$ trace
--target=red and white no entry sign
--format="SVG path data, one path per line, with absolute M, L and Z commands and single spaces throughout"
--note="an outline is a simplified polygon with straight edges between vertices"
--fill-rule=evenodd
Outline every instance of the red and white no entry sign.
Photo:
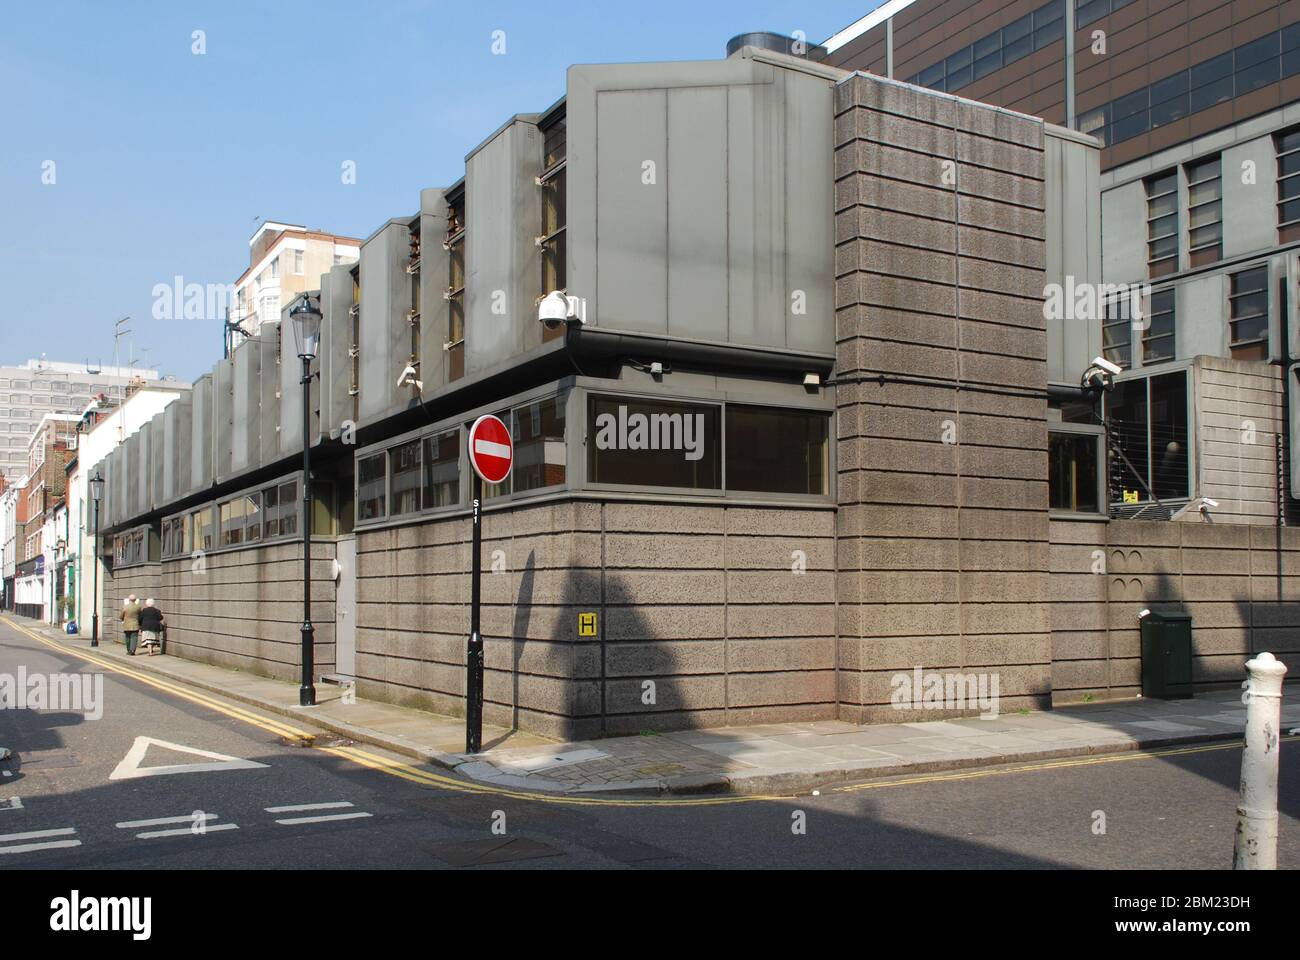
M 469 433 L 469 456 L 472 467 L 483 480 L 490 484 L 499 484 L 510 475 L 513 461 L 513 446 L 508 428 L 497 416 L 483 415 L 475 421 Z

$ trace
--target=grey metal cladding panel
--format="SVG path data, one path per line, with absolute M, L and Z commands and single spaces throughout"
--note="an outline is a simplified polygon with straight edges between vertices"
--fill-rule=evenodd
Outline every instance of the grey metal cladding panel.
M 191 491 L 207 489 L 212 483 L 212 374 L 205 374 L 195 383 L 192 391 L 191 422 Z
M 785 347 L 785 320 L 788 313 L 785 249 L 785 192 L 787 135 L 784 96 L 786 71 L 773 70 L 772 82 L 733 90 L 729 129 L 729 197 L 733 220 L 730 236 L 731 268 L 729 282 L 733 296 L 729 327 L 732 341 L 774 347 Z
M 223 359 L 216 364 L 213 373 L 213 475 L 218 480 L 224 480 L 232 474 L 232 448 L 234 393 L 234 365 L 231 359 Z
M 346 266 L 338 265 L 321 278 L 322 337 L 320 359 L 321 433 L 334 436 L 353 415 L 352 399 L 349 394 L 351 383 L 351 359 L 349 355 L 351 328 L 352 284 L 350 272 Z
M 408 256 L 409 230 L 401 223 L 390 223 L 363 245 L 360 260 L 361 282 L 359 406 L 359 420 L 364 423 L 383 418 L 405 402 L 397 386 L 397 378 L 409 355 L 409 325 L 405 316 L 410 304 L 410 275 L 404 270 Z
M 301 363 L 298 357 L 292 325 L 286 315 L 287 309 L 283 310 L 280 323 L 281 337 L 281 362 L 279 368 L 279 413 L 278 418 L 280 427 L 277 457 L 302 451 L 302 424 Z
M 693 339 L 724 340 L 727 336 L 728 286 L 727 275 L 727 91 L 724 86 L 670 89 L 667 94 L 667 164 L 660 172 L 667 195 L 668 252 L 670 267 L 667 278 L 667 331 L 674 336 Z
M 466 236 L 465 347 L 465 366 L 467 374 L 492 366 L 522 352 L 522 343 L 510 300 L 516 274 L 513 211 L 515 201 L 510 142 L 515 130 L 512 124 L 471 157 L 466 169 L 466 204 L 468 223 Z
M 785 214 L 785 289 L 779 291 L 781 311 L 785 319 L 785 347 L 829 354 L 835 352 L 834 315 L 834 88 L 826 80 L 792 71 L 778 71 L 784 76 L 785 92 L 784 210 Z M 794 313 L 795 291 L 803 291 L 803 313 Z
M 165 438 L 165 412 L 161 412 L 153 417 L 149 425 L 150 445 L 150 457 L 147 466 L 149 477 L 147 494 L 148 504 L 151 509 L 165 503 L 163 484 L 166 461 Z
M 442 244 L 447 234 L 447 207 L 444 190 L 435 188 L 421 190 L 421 265 L 420 276 L 421 336 L 420 378 L 423 384 L 422 399 L 429 400 L 448 382 L 447 353 L 445 346 L 449 339 L 449 306 L 444 294 L 449 285 L 449 256 Z
M 834 352 L 833 85 L 829 79 L 750 60 L 738 59 L 712 63 L 587 66 L 570 69 L 567 105 L 569 158 L 568 271 L 570 292 L 587 298 L 588 323 L 680 337 L 830 353 Z M 643 162 L 657 162 L 657 185 L 642 184 Z M 792 313 L 795 291 L 802 291 L 803 314 Z
M 280 394 L 280 365 L 277 361 L 280 349 L 281 326 L 278 320 L 261 324 L 257 339 L 260 356 L 260 412 L 259 463 L 268 464 L 279 458 Z
M 122 519 L 133 520 L 139 513 L 139 473 L 140 449 L 139 432 L 127 437 L 121 448 L 123 453 L 122 465 L 123 481 L 119 503 Z
M 667 235 L 668 231 L 667 108 L 666 90 L 603 90 L 597 93 L 598 162 L 596 176 L 597 232 L 597 296 L 602 326 L 660 334 L 668 334 Z M 647 163 L 655 164 L 655 183 L 642 182 L 649 176 Z
M 114 450 L 104 456 L 100 465 L 104 482 L 104 491 L 101 505 L 100 522 L 102 527 L 111 527 L 113 523 L 113 516 L 114 512 L 112 506 L 116 492 L 117 482 L 115 474 L 115 455 L 118 451 Z
M 165 502 L 176 500 L 188 494 L 192 488 L 192 469 L 189 438 L 192 427 L 192 410 L 193 400 L 191 394 L 186 393 L 169 404 L 164 410 L 165 426 L 164 440 L 165 454 L 163 490 Z
M 1070 277 L 1076 285 L 1099 283 L 1101 279 L 1099 164 L 1099 150 L 1049 133 L 1044 137 L 1046 261 L 1045 282 L 1068 287 Z M 1095 320 L 1070 320 L 1060 316 L 1046 318 L 1048 349 L 1048 377 L 1050 381 L 1076 383 L 1092 359 L 1101 353 L 1101 323 Z
M 237 473 L 260 466 L 261 444 L 260 391 L 261 345 L 258 339 L 249 339 L 240 344 L 233 354 L 233 380 L 230 470 Z

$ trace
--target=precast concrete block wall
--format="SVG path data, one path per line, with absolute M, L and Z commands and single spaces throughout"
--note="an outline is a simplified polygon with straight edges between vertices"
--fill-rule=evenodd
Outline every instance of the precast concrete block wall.
M 144 600 L 151 597 L 159 601 L 160 575 L 160 565 L 156 561 L 122 568 L 109 572 L 106 567 L 102 586 L 103 596 L 103 606 L 99 613 L 101 642 L 124 643 L 123 625 L 120 616 L 126 598 L 133 593 L 143 606 Z M 89 623 L 83 633 L 89 634 Z
M 1002 711 L 1050 704 L 1051 638 L 1048 606 L 1047 343 L 1042 305 L 1045 264 L 1044 124 L 1032 118 L 868 76 L 854 75 L 839 84 L 836 93 L 837 388 L 840 507 L 836 521 L 840 649 L 840 716 L 855 721 L 898 721 L 921 713 L 891 705 L 892 677 L 915 670 L 998 674 Z
M 1051 521 L 1052 591 L 1051 599 L 1053 700 L 1058 703 L 1097 698 L 1135 696 L 1141 693 L 1140 632 L 1138 613 L 1145 608 L 1193 616 L 1193 681 L 1201 685 L 1235 684 L 1244 678 L 1243 663 L 1257 652 L 1268 650 L 1288 665 L 1292 674 L 1300 665 L 1300 529 L 1205 522 L 1120 521 L 1112 522 Z
M 567 500 L 488 512 L 484 517 L 482 626 L 485 642 L 485 720 L 561 738 L 835 717 L 834 514 L 830 507 L 792 508 Z M 357 687 L 359 695 L 458 715 L 463 712 L 465 646 L 468 633 L 470 522 L 465 516 L 357 534 Z M 580 635 L 579 614 L 596 614 L 595 636 Z
M 156 597 L 168 622 L 167 652 L 177 656 L 295 682 L 300 678 L 303 587 L 302 543 L 285 542 L 164 561 L 158 568 Z M 312 541 L 312 613 L 316 676 L 334 672 L 335 579 L 334 574 L 335 544 L 331 541 Z

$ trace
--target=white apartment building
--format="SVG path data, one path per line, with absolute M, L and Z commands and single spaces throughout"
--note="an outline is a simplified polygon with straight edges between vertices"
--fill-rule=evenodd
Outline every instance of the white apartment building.
M 79 415 L 97 395 L 121 399 L 130 383 L 159 381 L 158 371 L 118 367 L 103 367 L 88 363 L 57 362 L 42 359 L 28 361 L 18 366 L 0 366 L 0 474 L 11 480 L 26 474 L 29 442 L 37 426 L 46 414 L 55 413 Z
M 236 282 L 227 324 L 227 353 L 231 351 L 246 339 L 255 336 L 264 321 L 280 319 L 281 305 L 289 303 L 303 291 L 319 289 L 321 276 L 337 265 L 359 261 L 362 240 L 309 229 L 304 226 L 266 220 L 249 239 L 250 257 L 249 267 Z
M 143 384 L 106 414 L 88 408 L 81 419 L 84 430 L 78 437 L 76 466 L 67 479 L 67 549 L 73 563 L 70 589 L 81 635 L 89 635 L 91 627 L 94 577 L 90 560 L 94 555 L 95 516 L 87 480 L 101 468 L 105 457 L 177 398 L 189 392 L 190 386 L 170 381 Z M 99 578 L 101 624 L 105 613 L 102 601 L 105 577 L 101 567 Z

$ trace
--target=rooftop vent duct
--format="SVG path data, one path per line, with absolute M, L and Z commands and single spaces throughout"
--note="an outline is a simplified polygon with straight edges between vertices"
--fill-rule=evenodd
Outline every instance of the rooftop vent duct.
M 813 44 L 804 39 L 797 39 L 773 32 L 760 31 L 739 34 L 728 41 L 726 48 L 727 56 L 731 56 L 744 46 L 751 46 L 788 55 L 800 57 L 816 62 L 824 62 L 829 53 L 824 46 Z

